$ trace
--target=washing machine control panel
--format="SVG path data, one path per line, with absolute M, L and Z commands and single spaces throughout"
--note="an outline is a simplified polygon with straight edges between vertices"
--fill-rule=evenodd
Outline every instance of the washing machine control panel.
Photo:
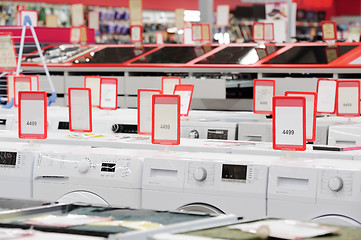
M 354 194 L 354 180 L 355 174 L 353 171 L 337 170 L 320 170 L 320 183 L 319 198 L 326 199 L 333 199 L 337 198 L 344 199 L 349 199 L 353 198 Z

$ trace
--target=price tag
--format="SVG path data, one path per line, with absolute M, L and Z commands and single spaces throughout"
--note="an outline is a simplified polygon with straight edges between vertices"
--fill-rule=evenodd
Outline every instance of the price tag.
M 71 7 L 71 18 L 72 26 L 76 27 L 85 25 L 84 24 L 84 8 L 83 4 L 72 4 Z
M 70 42 L 73 43 L 80 43 L 81 35 L 81 28 L 79 27 L 71 27 L 70 32 Z
M 228 5 L 218 5 L 217 7 L 217 11 L 216 25 L 221 26 L 228 26 L 229 24 L 229 18 L 230 6 Z
M 286 91 L 284 96 L 296 96 L 305 97 L 306 101 L 306 141 L 313 142 L 315 141 L 316 129 L 316 116 L 317 94 L 314 92 L 304 92 L 290 91 Z
M 253 40 L 256 41 L 263 41 L 265 37 L 264 36 L 264 23 L 258 22 L 254 22 L 253 25 Z
M 84 79 L 84 88 L 89 88 L 91 91 L 91 97 L 92 107 L 99 107 L 100 103 L 99 104 L 100 96 L 100 87 L 101 77 L 99 76 L 85 76 Z
M 101 78 L 100 85 L 100 109 L 116 110 L 117 108 L 117 99 L 118 95 L 117 91 L 118 87 L 118 82 L 117 78 Z
M 338 46 L 328 46 L 325 48 L 325 52 L 326 58 L 328 63 L 331 62 L 337 58 L 338 58 L 339 54 L 339 51 Z
M 360 40 L 361 26 L 357 25 L 350 25 L 348 31 L 347 43 L 348 42 L 359 42 Z
M 272 23 L 264 23 L 264 40 L 267 41 L 273 41 L 274 39 L 274 24 Z
M 58 27 L 58 15 L 54 14 L 47 14 L 45 18 L 45 26 L 48 27 Z
M 97 11 L 89 11 L 88 14 L 88 28 L 91 28 L 95 30 L 95 31 L 99 30 L 100 26 L 99 17 L 99 12 Z
M 202 41 L 210 41 L 211 39 L 210 31 L 210 27 L 209 24 L 202 24 Z
M 131 42 L 142 42 L 143 39 L 142 34 L 142 26 L 138 25 L 132 25 L 130 28 Z
M 317 103 L 317 113 L 332 114 L 336 113 L 335 112 L 336 92 L 336 84 L 337 80 L 335 79 L 318 79 L 317 86 L 317 94 L 318 98 Z
M 130 25 L 142 25 L 143 16 L 142 7 L 142 0 L 129 0 L 129 4 L 130 20 Z
M 360 115 L 360 82 L 355 80 L 350 80 L 352 81 L 337 81 L 337 94 L 336 115 L 338 116 L 355 117 L 359 117 Z
M 182 84 L 181 83 L 181 78 L 179 77 L 162 77 L 162 94 L 173 94 L 176 85 Z
M 5 33 L 0 33 L 0 47 L 1 45 L 0 52 L 0 71 L 11 71 L 11 70 L 16 68 L 17 61 L 16 58 L 16 53 L 14 45 L 14 43 L 11 37 L 13 35 L 10 33 Z
M 47 138 L 47 96 L 46 92 L 26 91 L 20 91 L 19 94 L 19 102 L 20 102 L 18 111 L 19 121 L 19 138 L 36 139 L 43 139 Z
M 253 105 L 253 112 L 257 114 L 272 114 L 273 109 L 272 106 L 273 102 L 272 100 L 275 95 L 275 80 L 263 79 L 256 79 L 254 80 Z
M 290 97 L 278 96 L 273 98 L 273 149 L 278 150 L 289 150 L 304 151 L 306 148 L 306 144 L 305 109 L 305 97 Z
M 195 41 L 202 41 L 202 24 L 197 23 L 193 23 L 192 26 L 192 40 Z
M 164 44 L 164 40 L 163 33 L 161 32 L 156 32 L 156 44 L 160 44 L 158 45 Z
M 180 97 L 180 105 L 181 103 L 180 110 L 180 115 L 183 116 L 188 116 L 192 98 L 193 93 L 194 85 L 177 85 L 175 86 L 174 95 L 179 95 Z
M 322 37 L 324 41 L 329 40 L 337 40 L 337 31 L 336 22 L 334 21 L 321 21 Z
M 21 91 L 31 91 L 32 87 L 31 86 L 31 78 L 26 76 L 14 76 L 14 103 L 17 108 L 18 104 L 18 93 Z
M 69 130 L 79 132 L 92 132 L 92 120 L 91 97 L 91 90 L 88 88 L 68 88 L 69 106 Z
M 153 95 L 152 106 L 152 144 L 177 145 L 180 143 L 180 95 Z
M 23 26 L 24 24 L 24 19 L 27 15 L 30 19 L 33 27 L 37 27 L 38 25 L 38 12 L 35 10 L 21 10 L 20 13 L 20 25 Z
M 175 9 L 175 27 L 178 29 L 182 29 L 184 26 L 184 10 L 186 9 Z
M 138 121 L 137 130 L 138 134 L 143 134 L 150 135 L 152 130 L 152 99 L 153 95 L 157 95 L 161 94 L 161 90 L 149 89 L 138 89 L 138 104 L 137 108 L 138 112 Z

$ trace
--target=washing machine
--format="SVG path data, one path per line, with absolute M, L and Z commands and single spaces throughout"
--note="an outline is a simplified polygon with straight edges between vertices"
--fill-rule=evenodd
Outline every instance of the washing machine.
M 172 152 L 163 152 L 147 150 L 96 148 L 81 152 L 70 152 L 65 149 L 57 151 L 50 151 L 41 153 L 38 160 L 34 166 L 34 199 L 49 201 L 66 202 L 83 202 L 93 204 L 107 205 L 137 208 L 141 208 L 141 185 L 143 162 L 144 157 L 151 156 L 159 156 L 171 154 L 177 154 Z
M 360 146 L 361 144 L 361 124 L 350 124 L 348 125 L 344 124 L 346 125 L 331 126 L 329 132 L 328 140 L 330 145 L 336 145 L 340 144 L 345 145 L 356 145 Z
M 142 193 L 142 207 L 147 209 L 189 211 L 209 213 L 233 213 L 246 219 L 266 217 L 266 204 L 268 173 L 268 167 L 271 161 L 278 157 L 272 157 L 224 154 L 192 153 L 192 155 L 163 158 L 162 157 L 152 158 L 145 158 L 143 170 Z
M 360 207 L 361 197 L 361 161 L 356 161 L 329 159 L 299 159 L 295 160 L 282 160 L 278 162 L 273 162 L 269 170 L 268 197 L 268 217 L 297 219 L 302 220 L 310 220 L 330 224 L 361 227 L 361 211 Z

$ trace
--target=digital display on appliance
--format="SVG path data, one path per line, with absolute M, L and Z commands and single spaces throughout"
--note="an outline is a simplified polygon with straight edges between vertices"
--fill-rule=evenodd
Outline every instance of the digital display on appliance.
M 223 164 L 222 167 L 222 179 L 237 180 L 246 180 L 247 178 L 247 165 L 235 165 Z
M 327 52 L 326 50 L 327 46 L 295 46 L 288 50 L 264 63 L 265 64 L 328 64 Z M 346 45 L 342 46 L 338 45 L 339 53 L 339 57 L 357 47 L 359 45 Z
M 0 152 L 0 165 L 9 166 L 14 166 L 16 165 L 17 153 L 15 152 Z
M 147 64 L 148 63 L 186 63 L 200 56 L 199 54 L 198 56 L 197 48 L 192 46 L 171 46 L 167 47 L 164 47 L 146 56 L 145 56 Z M 140 60 L 136 61 L 132 63 L 143 63 L 144 61 Z M 210 48 L 214 49 L 214 46 L 210 46 Z
M 246 47 L 228 47 L 212 55 L 207 58 L 206 59 L 207 64 L 236 64 L 249 65 L 254 64 L 267 55 L 266 55 L 261 58 L 257 51 L 256 47 L 250 46 Z M 203 62 L 204 61 L 200 61 L 195 64 L 202 64 Z M 276 46 L 277 50 L 283 47 L 280 46 Z
M 125 62 L 139 55 L 138 51 L 137 50 L 139 49 L 132 47 L 108 47 L 103 49 L 96 52 L 92 52 L 73 61 L 73 63 L 83 63 L 81 64 L 88 63 L 121 63 Z M 154 48 L 155 47 L 144 47 L 139 50 L 141 50 L 143 54 L 144 53 Z

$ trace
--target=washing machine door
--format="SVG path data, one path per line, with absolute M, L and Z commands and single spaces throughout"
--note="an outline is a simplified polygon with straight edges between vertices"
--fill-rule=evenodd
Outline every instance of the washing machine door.
M 214 206 L 202 203 L 191 203 L 193 204 L 188 204 L 181 207 L 177 209 L 177 211 L 184 212 L 193 212 L 198 213 L 215 214 L 225 214 L 225 213 L 216 207 L 214 207 Z
M 70 203 L 79 202 L 97 205 L 104 205 L 108 206 L 110 204 L 100 196 L 94 193 L 86 191 L 75 191 L 73 192 L 72 192 L 65 194 L 57 200 L 57 202 L 62 203 Z
M 346 216 L 333 214 L 328 214 L 330 215 L 325 215 L 317 217 L 312 219 L 312 221 L 324 224 L 337 225 L 351 227 L 361 227 L 361 223 L 354 219 Z

